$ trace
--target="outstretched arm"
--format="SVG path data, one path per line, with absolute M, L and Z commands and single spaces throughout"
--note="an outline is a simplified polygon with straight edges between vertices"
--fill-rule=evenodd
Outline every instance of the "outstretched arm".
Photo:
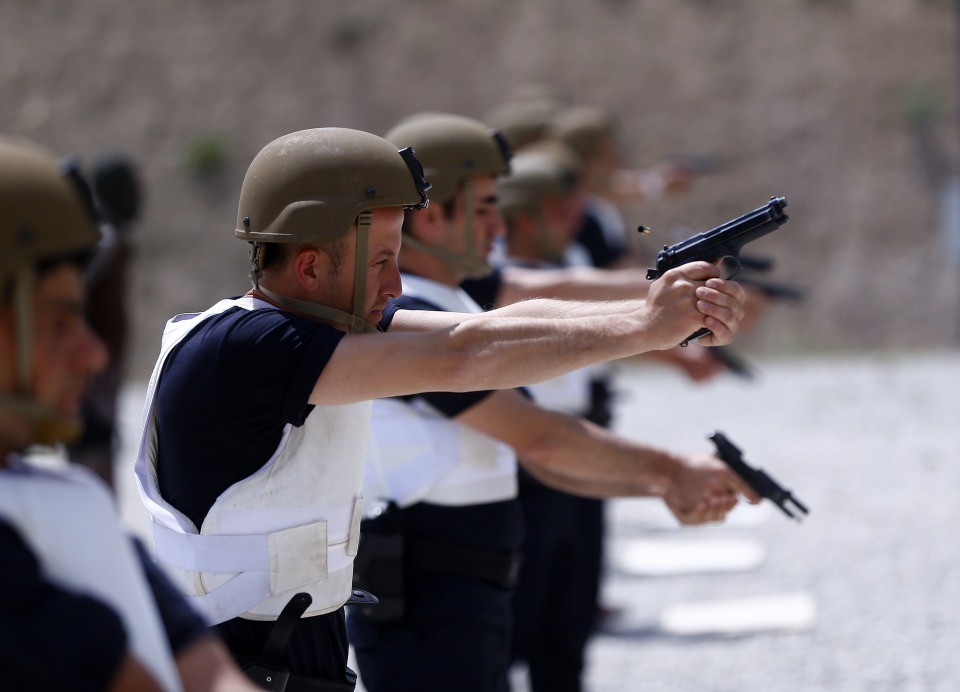
M 570 493 L 595 497 L 638 496 L 661 497 L 682 524 L 693 524 L 721 520 L 736 503 L 738 493 L 756 502 L 757 495 L 718 459 L 706 454 L 691 456 L 678 455 L 621 437 L 578 417 L 543 409 L 513 390 L 493 394 L 457 417 L 459 421 L 513 446 L 526 469 L 549 485 Z
M 388 334 L 348 335 L 342 339 L 317 382 L 309 401 L 315 405 L 336 404 L 428 391 L 468 391 L 509 388 L 541 381 L 590 364 L 673 346 L 701 326 L 713 330 L 713 335 L 704 340 L 706 346 L 730 342 L 742 316 L 743 291 L 737 284 L 717 278 L 718 269 L 707 263 L 690 263 L 669 272 L 652 284 L 647 300 L 601 303 L 567 303 L 563 301 L 530 301 L 470 317 L 421 311 L 399 311 L 394 319 L 395 325 Z

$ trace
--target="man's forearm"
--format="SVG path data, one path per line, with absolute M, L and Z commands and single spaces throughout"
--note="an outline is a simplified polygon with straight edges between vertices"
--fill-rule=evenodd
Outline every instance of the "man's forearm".
M 637 326 L 644 316 L 620 311 L 615 314 L 595 314 L 573 317 L 556 317 L 500 316 L 463 322 L 451 331 L 450 347 L 453 351 L 471 354 L 470 382 L 464 383 L 465 390 L 509 388 L 543 381 L 592 364 L 617 359 L 660 347 L 651 332 Z
M 610 300 L 571 300 L 555 298 L 531 298 L 509 304 L 487 313 L 492 315 L 522 317 L 550 317 L 559 319 L 589 316 L 604 316 L 613 318 L 634 313 L 643 307 L 644 303 L 642 298 Z
M 563 491 L 595 497 L 632 496 L 663 496 L 672 485 L 677 464 L 673 456 L 663 451 L 625 439 L 581 418 L 543 408 L 516 392 L 497 392 L 457 417 L 458 422 L 468 425 L 513 447 L 525 468 L 546 483 Z
M 588 316 L 604 316 L 615 317 L 631 314 L 640 309 L 644 304 L 642 299 L 606 301 L 580 300 L 570 300 L 554 298 L 529 298 L 483 313 L 457 313 L 414 310 L 399 310 L 395 315 L 389 329 L 391 333 L 425 331 L 453 327 L 469 320 L 510 317 L 564 319 Z
M 715 344 L 729 342 L 742 316 L 742 288 L 716 278 L 717 269 L 705 263 L 693 263 L 670 272 L 653 284 L 647 300 L 581 304 L 547 300 L 530 301 L 498 310 L 466 317 L 426 311 L 399 311 L 394 318 L 394 325 L 387 334 L 350 334 L 343 338 L 314 387 L 310 404 L 337 404 L 430 391 L 468 391 L 509 388 L 542 381 L 592 364 L 671 347 L 702 326 L 714 332 L 708 339 Z
M 556 414 L 564 417 L 553 425 L 550 438 L 541 446 L 518 453 L 519 460 L 531 473 L 543 475 L 545 481 L 562 491 L 595 497 L 636 496 L 664 496 L 671 484 L 675 460 L 667 452 L 621 438 L 598 426 L 578 417 Z
M 656 329 L 644 329 L 646 314 L 593 315 L 567 318 L 506 316 L 489 313 L 470 316 L 450 326 L 436 328 L 449 319 L 445 314 L 422 311 L 419 326 L 431 329 L 416 333 L 391 330 L 385 334 L 348 335 L 342 339 L 314 387 L 309 402 L 318 405 L 330 405 L 430 391 L 454 392 L 512 388 L 542 381 L 594 363 L 617 359 L 664 346 L 655 337 Z M 408 329 L 417 322 L 417 311 L 409 311 L 412 319 L 403 325 Z
M 524 463 L 524 468 L 540 482 L 556 490 L 581 497 L 596 499 L 609 499 L 617 497 L 650 497 L 649 493 L 644 486 L 637 486 L 612 483 L 607 481 L 576 478 Z
M 450 326 L 439 330 L 446 335 L 448 342 L 437 346 L 439 363 L 444 358 L 443 353 L 467 355 L 472 382 L 445 383 L 452 391 L 509 388 L 542 381 L 578 368 L 651 350 L 663 346 L 655 338 L 655 324 L 643 329 L 646 314 L 644 301 L 588 302 L 534 299 L 484 313 L 465 315 L 419 311 L 399 311 L 394 319 L 401 332 L 419 328 L 433 331 L 449 322 Z

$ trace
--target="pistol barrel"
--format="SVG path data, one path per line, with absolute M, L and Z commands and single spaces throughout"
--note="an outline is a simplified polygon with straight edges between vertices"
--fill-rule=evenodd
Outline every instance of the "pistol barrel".
M 770 476 L 764 470 L 752 467 L 743 460 L 741 450 L 728 440 L 719 430 L 708 437 L 716 447 L 718 457 L 727 464 L 730 469 L 739 476 L 760 496 L 771 501 L 785 514 L 791 519 L 800 522 L 803 516 L 810 513 L 807 507 L 793 496 L 791 492 L 781 486 Z
M 695 261 L 715 262 L 726 256 L 737 257 L 741 249 L 745 244 L 774 231 L 790 219 L 783 210 L 787 205 L 786 197 L 771 197 L 767 204 L 710 230 L 698 234 L 676 244 L 665 246 L 658 255 L 655 269 L 648 270 L 647 278 L 651 280 L 658 278 L 665 272 L 683 264 Z

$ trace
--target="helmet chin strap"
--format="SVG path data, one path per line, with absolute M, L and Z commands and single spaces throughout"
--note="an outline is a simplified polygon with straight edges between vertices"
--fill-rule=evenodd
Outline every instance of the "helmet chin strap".
M 346 327 L 349 333 L 375 333 L 379 331 L 378 327 L 367 322 L 364 316 L 366 285 L 366 268 L 369 230 L 372 222 L 372 214 L 368 210 L 359 214 L 356 240 L 354 288 L 353 295 L 353 314 L 347 313 L 341 310 L 313 302 L 292 298 L 278 294 L 260 285 L 259 280 L 262 273 L 262 244 L 254 242 L 251 252 L 251 262 L 252 266 L 251 277 L 256 289 L 277 304 L 293 311 L 315 317 L 327 322 Z
M 15 392 L 0 392 L 0 407 L 26 417 L 31 425 L 30 443 L 49 446 L 59 443 L 71 443 L 79 438 L 82 428 L 78 421 L 66 419 L 52 408 L 38 401 L 30 394 L 33 363 L 33 303 L 35 280 L 35 272 L 31 266 L 17 271 L 14 280 L 13 306 L 16 329 L 17 366 Z
M 70 444 L 78 440 L 83 430 L 82 424 L 76 420 L 68 420 L 64 418 L 51 408 L 31 398 L 27 395 L 0 392 L 0 408 L 23 416 L 29 420 L 30 429 L 29 438 L 29 443 L 48 447 L 60 444 Z
M 31 266 L 18 270 L 14 278 L 14 316 L 17 328 L 17 348 L 18 352 L 17 367 L 17 388 L 23 392 L 29 391 L 33 360 L 33 302 L 35 279 L 35 272 Z
M 467 178 L 463 184 L 466 250 L 460 253 L 454 252 L 438 247 L 426 244 L 405 232 L 403 236 L 403 243 L 430 255 L 437 257 L 459 268 L 470 278 L 481 278 L 490 274 L 494 270 L 485 257 L 478 257 L 475 253 L 475 235 L 473 207 L 473 178 Z

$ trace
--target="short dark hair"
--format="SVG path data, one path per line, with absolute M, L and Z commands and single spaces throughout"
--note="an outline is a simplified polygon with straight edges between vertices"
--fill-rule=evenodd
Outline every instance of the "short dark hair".
M 332 272 L 335 276 L 340 274 L 345 247 L 346 237 L 337 240 L 331 243 L 327 243 L 316 246 L 319 250 L 327 255 L 330 259 Z
M 288 257 L 292 254 L 293 245 L 284 243 L 263 243 L 261 251 L 262 269 L 266 271 L 273 268 L 279 268 L 286 262 Z
M 76 267 L 79 271 L 83 272 L 91 262 L 94 252 L 89 250 L 45 259 L 34 265 L 36 279 L 40 280 L 50 272 L 64 265 L 71 265 Z M 0 302 L 4 306 L 8 305 L 13 298 L 15 281 L 13 276 L 0 277 Z
M 309 248 L 315 248 L 327 255 L 331 262 L 332 271 L 334 275 L 339 275 L 341 268 L 345 246 L 344 247 L 345 237 L 331 243 L 314 244 L 306 243 L 264 243 L 262 251 L 262 269 L 266 271 L 280 268 L 300 251 Z

